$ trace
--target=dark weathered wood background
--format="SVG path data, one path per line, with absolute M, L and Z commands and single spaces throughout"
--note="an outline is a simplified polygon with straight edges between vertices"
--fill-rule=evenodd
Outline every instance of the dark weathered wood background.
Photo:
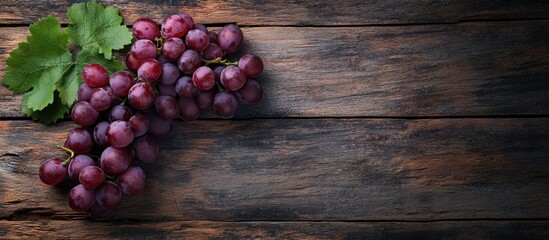
M 101 1 L 106 5 L 119 7 L 127 25 L 141 17 L 151 17 L 159 21 L 169 13 L 180 11 L 189 12 L 196 21 L 215 27 L 232 21 L 241 25 L 245 34 L 244 52 L 252 52 L 264 58 L 266 70 L 260 79 L 265 89 L 265 98 L 258 106 L 241 108 L 236 119 L 222 120 L 206 114 L 196 122 L 177 121 L 169 138 L 161 139 L 161 156 L 155 164 L 145 166 L 148 179 L 146 192 L 142 196 L 126 199 L 108 221 L 90 221 L 82 214 L 73 212 L 66 204 L 67 186 L 51 187 L 40 183 L 37 172 L 43 158 L 65 155 L 55 149 L 75 125 L 68 120 L 51 127 L 29 121 L 19 110 L 21 98 L 0 85 L 0 239 L 43 238 L 247 239 L 548 239 L 549 232 L 549 3 L 545 1 L 312 1 L 279 3 L 259 1 Z M 73 1 L 4 1 L 0 5 L 0 79 L 4 75 L 6 58 L 19 41 L 25 40 L 30 23 L 51 13 L 66 23 L 65 11 Z

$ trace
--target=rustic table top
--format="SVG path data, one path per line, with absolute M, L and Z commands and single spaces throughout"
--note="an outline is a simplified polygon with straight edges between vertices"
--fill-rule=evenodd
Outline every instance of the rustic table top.
M 265 89 L 264 100 L 256 106 L 240 108 L 236 119 L 224 120 L 206 114 L 194 122 L 177 121 L 169 137 L 160 140 L 160 157 L 156 163 L 146 166 L 147 187 L 144 195 L 125 199 L 109 220 L 94 221 L 68 208 L 66 198 L 69 186 L 51 187 L 41 183 L 37 175 L 41 160 L 61 155 L 56 148 L 75 125 L 69 119 L 51 127 L 35 123 L 20 112 L 21 97 L 0 85 L 0 239 L 31 238 L 226 239 L 442 239 L 548 239 L 549 232 L 549 3 L 542 1 L 371 1 L 294 1 L 286 3 L 274 1 L 104 1 L 105 5 L 119 7 L 127 25 L 141 17 L 150 17 L 159 21 L 171 12 L 188 12 L 198 22 L 214 27 L 234 21 L 242 27 L 245 37 L 244 52 L 254 52 L 265 60 L 265 71 L 260 79 Z M 67 24 L 66 11 L 72 1 L 3 1 L 0 7 L 0 79 L 5 75 L 7 55 L 28 35 L 28 24 L 51 13 Z

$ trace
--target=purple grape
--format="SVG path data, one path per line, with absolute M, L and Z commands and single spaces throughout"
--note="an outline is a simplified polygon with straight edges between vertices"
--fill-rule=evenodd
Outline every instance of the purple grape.
M 121 204 L 122 197 L 122 193 L 118 185 L 110 181 L 105 181 L 95 192 L 95 201 L 102 206 L 106 208 L 111 209 L 116 207 Z
M 226 67 L 221 65 L 220 66 L 216 66 L 213 70 L 215 78 L 215 79 L 218 83 L 220 81 L 220 77 L 222 72 Z
M 248 78 L 253 78 L 258 76 L 262 73 L 263 69 L 263 62 L 258 56 L 251 54 L 246 54 L 239 59 L 238 64 L 238 68 L 242 70 Z
M 93 92 L 90 100 L 90 104 L 94 109 L 98 111 L 102 111 L 107 109 L 112 105 L 114 98 L 112 92 L 105 88 L 96 88 Z
M 69 205 L 74 211 L 81 212 L 85 211 L 91 208 L 95 202 L 95 197 L 94 190 L 92 189 L 87 189 L 81 184 L 80 184 L 72 188 L 68 194 L 68 201 Z
M 126 65 L 128 69 L 134 72 L 138 72 L 137 71 L 143 62 L 144 60 L 137 59 L 132 56 L 130 51 L 126 56 L 125 61 Z
M 99 115 L 98 111 L 93 108 L 88 102 L 84 101 L 78 101 L 72 108 L 71 113 L 71 117 L 74 122 L 79 125 L 83 127 L 87 127 L 91 126 L 96 122 L 99 117 Z
M 162 35 L 166 37 L 167 38 L 173 38 L 171 37 L 179 38 L 185 35 L 191 29 L 194 24 L 193 22 L 190 28 L 189 26 L 186 19 L 182 16 L 178 14 L 173 14 L 167 16 L 162 23 L 161 28 Z
M 94 189 L 98 187 L 102 184 L 105 179 L 105 175 L 104 171 L 100 168 L 96 166 L 88 166 L 84 168 L 80 171 L 79 178 L 79 182 L 87 189 Z
M 155 43 L 150 40 L 146 39 L 141 39 L 136 41 L 135 41 L 131 47 L 130 54 L 131 54 L 133 58 L 141 60 L 149 59 L 153 59 L 156 57 L 157 53 L 157 49 Z
M 39 176 L 42 182 L 49 185 L 55 185 L 63 181 L 67 174 L 67 168 L 65 168 L 62 164 L 63 160 L 58 158 L 52 158 L 47 160 L 41 165 L 41 166 L 39 170 Z
M 106 174 L 117 175 L 123 172 L 127 169 L 131 162 L 132 158 L 130 151 L 126 148 L 118 148 L 110 146 L 105 149 L 102 153 L 100 159 L 100 166 Z
M 128 195 L 135 196 L 141 194 L 145 190 L 145 186 L 146 178 L 144 171 L 138 166 L 130 166 L 127 170 L 118 176 L 118 183 L 122 192 Z
M 238 67 L 232 66 L 228 66 L 221 72 L 220 79 L 221 84 L 228 90 L 233 91 L 235 91 L 239 89 L 245 84 L 246 80 L 246 76 Z
M 188 47 L 196 51 L 202 51 L 208 47 L 209 43 L 209 39 L 207 33 L 197 29 L 191 29 L 187 34 L 185 38 L 185 42 Z
M 196 87 L 197 88 L 201 90 L 208 90 L 213 88 L 215 84 L 215 77 L 213 72 L 210 68 L 206 66 L 201 66 L 203 67 L 199 67 L 193 74 L 192 77 L 192 81 L 193 83 Z
M 210 43 L 207 48 L 203 51 L 203 57 L 208 60 L 212 60 L 214 59 L 221 58 L 223 54 L 221 49 L 218 45 L 214 43 Z
M 219 116 L 223 118 L 228 118 L 232 117 L 236 113 L 238 105 L 237 101 L 231 92 L 225 91 L 216 94 L 214 99 L 213 108 L 214 113 Z
M 109 125 L 110 124 L 106 121 L 102 121 L 97 124 L 94 129 L 93 136 L 94 139 L 97 144 L 102 147 L 106 147 L 109 146 L 109 142 L 107 140 L 106 135 L 106 131 Z
M 198 107 L 202 110 L 204 110 L 212 108 L 214 99 L 216 93 L 213 89 L 211 90 L 205 91 L 201 91 L 195 98 L 196 103 Z
M 155 100 L 155 108 L 159 116 L 167 120 L 175 118 L 179 113 L 179 109 L 178 104 L 175 98 L 168 96 L 157 96 Z
M 159 149 L 159 148 L 156 141 L 154 137 L 150 135 L 144 135 L 144 136 L 137 138 L 134 140 L 132 149 L 136 158 L 145 163 L 153 163 L 156 159 L 158 155 Z
M 236 52 L 241 47 L 243 40 L 243 34 L 240 28 L 237 26 L 233 24 L 229 24 L 225 26 L 219 31 L 218 35 L 218 39 L 217 43 L 220 48 L 224 51 L 231 53 Z
M 195 23 L 193 27 L 193 29 L 196 29 L 201 31 L 207 34 L 208 32 L 207 27 L 204 25 L 203 24 Z
M 149 83 L 157 81 L 160 76 L 161 76 L 162 72 L 162 65 L 155 59 L 149 59 L 145 61 L 144 61 L 138 70 L 138 77 L 142 80 Z
M 84 82 L 85 83 L 89 86 L 93 88 L 104 87 L 107 83 L 108 85 L 108 78 L 109 80 L 108 72 L 106 68 L 99 64 L 93 63 L 95 64 L 89 64 L 85 66 L 82 72 L 82 78 Z
M 149 85 L 145 83 L 138 83 L 136 84 L 130 88 L 128 95 L 128 100 L 131 106 L 132 106 L 137 109 L 142 110 L 147 108 L 153 102 L 155 95 L 153 88 Z
M 83 83 L 79 88 L 77 94 L 77 101 L 89 101 L 91 97 L 91 95 L 94 89 L 85 83 Z
M 129 119 L 129 123 L 132 130 L 135 138 L 142 136 L 148 132 L 149 126 L 150 124 L 148 119 L 143 114 L 137 113 Z
M 103 218 L 104 218 L 110 215 L 112 211 L 112 209 L 105 208 L 95 201 L 94 205 L 88 210 L 88 212 L 92 218 L 98 219 Z
M 252 79 L 247 79 L 247 80 L 243 87 L 241 88 L 236 92 L 235 91 L 235 96 L 238 101 L 242 103 L 249 104 L 255 104 L 259 102 L 262 98 L 263 94 L 263 90 L 260 84 L 256 80 Z
M 164 43 L 162 49 L 162 56 L 163 56 L 170 62 L 174 62 L 178 60 L 178 59 L 183 53 L 186 49 L 185 44 L 182 39 L 178 38 L 168 38 Z
M 218 34 L 216 32 L 210 31 L 208 32 L 208 36 L 210 40 L 210 44 L 213 43 L 217 44 L 218 40 Z
M 175 90 L 179 96 L 183 96 L 190 97 L 197 95 L 199 91 L 194 85 L 191 78 L 187 76 L 183 76 L 177 80 L 175 87 Z
M 133 115 L 131 111 L 128 107 L 121 105 L 116 105 L 110 110 L 109 115 L 109 121 L 112 122 L 119 120 L 126 121 L 128 121 L 132 115 Z
M 193 19 L 189 14 L 185 13 L 178 13 L 180 14 L 176 14 L 183 18 L 184 21 L 187 27 L 187 29 L 191 30 L 194 26 L 194 21 Z
M 171 63 L 173 61 L 169 61 L 162 55 L 158 55 L 155 59 L 161 64 Z
M 132 27 L 132 33 L 135 39 L 147 39 L 152 41 L 160 37 L 160 31 L 156 22 L 153 20 L 149 18 L 140 18 L 135 21 Z
M 112 75 L 111 76 L 109 80 L 109 84 L 112 89 L 112 92 L 114 96 L 119 97 L 126 97 L 128 94 L 129 89 L 134 85 L 133 75 L 130 72 L 126 71 L 119 71 L 117 72 L 116 72 Z
M 190 121 L 195 120 L 199 117 L 200 113 L 200 109 L 193 98 L 185 97 L 181 96 L 178 100 L 178 103 L 180 111 L 180 116 L 185 120 Z
M 79 176 L 80 173 L 82 169 L 88 166 L 94 166 L 95 164 L 92 158 L 86 155 L 85 155 L 79 154 L 81 155 L 76 155 L 70 162 L 67 169 L 69 177 L 73 180 L 78 180 Z
M 159 78 L 159 83 L 166 85 L 171 85 L 175 84 L 181 73 L 177 66 L 174 66 L 176 65 L 169 63 L 167 63 L 162 65 L 162 73 L 160 79 Z
M 72 130 L 71 130 L 67 136 L 67 138 L 64 144 L 64 147 L 68 148 L 75 152 L 77 154 L 81 154 L 89 152 L 92 149 L 93 145 L 93 141 L 92 137 L 88 131 L 82 128 L 76 128 Z
M 175 89 L 175 84 L 173 85 L 168 85 L 158 84 L 157 87 L 159 94 L 160 95 L 175 97 L 177 96 L 177 93 Z
M 134 140 L 134 135 L 130 125 L 127 121 L 116 120 L 118 121 L 112 121 L 106 131 L 106 137 L 111 146 L 119 148 L 128 146 Z
M 183 73 L 188 74 L 192 74 L 196 69 L 200 67 L 201 62 L 201 58 L 199 53 L 193 50 L 188 49 L 184 52 L 178 60 L 178 67 Z
M 150 113 L 147 116 L 149 120 L 149 126 L 148 133 L 156 137 L 161 137 L 167 134 L 171 131 L 173 123 L 172 120 L 166 120 L 162 118 L 156 113 L 154 111 Z

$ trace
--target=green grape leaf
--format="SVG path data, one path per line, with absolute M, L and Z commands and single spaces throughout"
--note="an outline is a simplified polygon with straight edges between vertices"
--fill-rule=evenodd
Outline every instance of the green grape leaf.
M 70 21 L 67 31 L 69 35 L 69 41 L 74 44 L 80 46 L 85 50 L 92 52 L 99 51 L 107 59 L 112 59 L 112 50 L 118 50 L 124 48 L 125 45 L 131 43 L 132 35 L 126 26 L 122 24 L 122 18 L 119 14 L 119 9 L 110 7 L 106 8 L 101 4 L 94 2 L 73 4 L 69 9 L 67 15 Z
M 123 64 L 115 58 L 109 60 L 104 58 L 101 54 L 91 52 L 87 50 L 83 50 L 78 53 L 76 60 L 75 67 L 72 67 L 68 73 L 67 72 L 67 77 L 58 82 L 58 90 L 60 99 L 63 104 L 70 106 L 76 99 L 78 89 L 83 81 L 81 75 L 82 70 L 87 64 L 96 63 L 100 64 L 106 68 L 109 72 L 111 74 L 124 68 Z
M 23 96 L 22 103 L 22 112 L 26 115 L 30 117 L 35 121 L 39 121 L 46 124 L 52 124 L 57 122 L 58 120 L 63 118 L 65 114 L 69 112 L 69 106 L 63 104 L 57 94 L 54 94 L 54 98 L 52 103 L 48 104 L 44 109 L 40 110 L 34 111 L 26 107 L 28 103 L 28 99 L 30 92 Z
M 73 64 L 72 55 L 67 49 L 68 35 L 61 29 L 61 25 L 56 18 L 50 15 L 46 18 L 41 19 L 29 27 L 31 34 L 27 38 L 27 42 L 22 42 L 18 44 L 18 48 L 13 50 L 7 60 L 7 70 L 2 82 L 16 93 L 24 93 L 30 90 L 26 97 L 25 107 L 32 111 L 41 110 L 54 101 L 54 94 L 56 83 L 63 79 Z

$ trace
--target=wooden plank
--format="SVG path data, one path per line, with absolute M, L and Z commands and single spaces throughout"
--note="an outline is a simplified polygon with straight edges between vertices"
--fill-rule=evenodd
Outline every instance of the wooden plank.
M 260 78 L 265 90 L 265 99 L 257 106 L 242 106 L 237 117 L 326 117 L 357 116 L 456 116 L 549 114 L 549 86 L 547 82 L 549 74 L 549 46 L 544 39 L 549 39 L 549 21 L 521 22 L 487 23 L 394 27 L 307 28 L 279 27 L 243 28 L 247 38 L 243 52 L 254 52 L 264 59 L 266 70 Z M 25 40 L 26 28 L 3 28 L 4 34 L 0 38 L 0 62 L 4 62 L 9 52 L 20 41 Z M 0 90 L 3 107 L 0 111 L 0 117 L 20 117 L 20 96 L 13 97 L 2 85 Z M 0 65 L 0 78 L 4 77 L 5 65 Z
M 160 141 L 161 152 L 159 160 L 155 164 L 144 166 L 148 176 L 146 192 L 141 196 L 126 199 L 114 214 L 113 219 L 156 220 L 224 220 L 228 221 L 279 220 L 321 221 L 328 220 L 360 221 L 365 220 L 435 220 L 440 219 L 549 218 L 549 163 L 549 127 L 547 118 L 526 119 L 461 119 L 405 120 L 361 119 L 314 119 L 250 120 L 177 122 L 170 136 Z M 71 219 L 83 217 L 67 207 L 66 196 L 71 184 L 55 187 L 46 186 L 39 181 L 37 174 L 42 159 L 66 156 L 56 148 L 74 125 L 67 123 L 49 127 L 27 121 L 0 121 L 0 218 L 13 219 Z
M 549 14 L 549 6 L 546 2 L 533 0 L 525 1 L 516 0 L 480 1 L 467 0 L 463 1 L 442 1 L 432 0 L 419 2 L 402 0 L 392 1 L 333 1 L 325 0 L 312 2 L 308 1 L 295 1 L 282 3 L 274 1 L 197 1 L 121 1 L 107 0 L 101 2 L 106 5 L 120 8 L 127 24 L 132 24 L 137 18 L 150 17 L 159 22 L 168 14 L 176 12 L 186 12 L 192 15 L 195 21 L 208 24 L 234 22 L 247 25 L 353 25 L 376 24 L 427 23 L 452 22 L 475 19 L 520 19 L 547 18 Z M 22 1 L 6 1 L 0 5 L 0 24 L 27 24 L 47 15 L 52 14 L 67 23 L 66 12 L 71 4 L 78 1 L 62 1 L 54 2 L 43 0 L 34 1 L 24 0 Z
M 469 222 L 451 221 L 427 223 L 401 222 L 385 222 L 381 223 L 369 222 L 229 222 L 207 222 L 203 221 L 181 222 L 138 222 L 68 221 L 0 221 L 0 236 L 9 239 L 43 238 L 84 239 L 308 239 L 421 239 L 425 240 L 436 239 L 546 239 L 549 235 L 549 221 L 475 221 Z

